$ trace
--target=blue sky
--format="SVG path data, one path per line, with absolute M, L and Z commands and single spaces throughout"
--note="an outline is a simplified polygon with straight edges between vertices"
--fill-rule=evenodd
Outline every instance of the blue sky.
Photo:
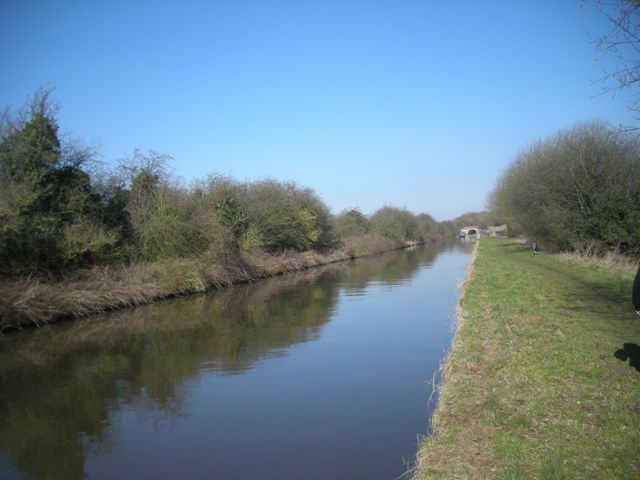
M 315 189 L 335 213 L 354 206 L 369 214 L 388 204 L 447 221 L 469 211 L 481 211 L 496 178 L 519 149 L 578 121 L 600 119 L 615 124 L 634 124 L 623 95 L 596 97 L 601 87 L 589 83 L 616 66 L 614 56 L 600 60 L 584 29 L 599 35 L 611 28 L 592 0 L 581 7 L 581 0 L 533 1 L 301 1 L 57 1 L 3 0 L 0 4 L 0 107 L 19 106 L 40 86 L 55 86 L 55 96 L 62 106 L 57 118 L 62 131 L 74 132 L 101 144 L 105 162 L 113 162 L 137 148 L 171 154 L 175 173 L 187 180 L 224 172 L 240 180 L 272 177 Z

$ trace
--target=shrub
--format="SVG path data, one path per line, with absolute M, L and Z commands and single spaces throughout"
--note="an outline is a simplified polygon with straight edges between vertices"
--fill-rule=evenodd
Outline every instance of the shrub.
M 333 221 L 335 233 L 338 238 L 343 239 L 348 237 L 365 235 L 370 230 L 370 220 L 357 208 L 343 210 Z
M 13 117 L 8 109 L 5 113 L 0 131 L 0 265 L 0 274 L 9 275 L 39 272 L 55 273 L 85 263 L 93 247 L 91 242 L 86 243 L 86 235 L 81 235 L 84 245 L 71 248 L 69 231 L 76 222 L 82 222 L 85 227 L 99 220 L 96 215 L 100 198 L 93 190 L 90 175 L 81 169 L 93 160 L 94 150 L 82 147 L 76 142 L 61 145 L 55 114 L 58 108 L 57 103 L 50 99 L 51 90 L 41 90 Z M 107 235 L 101 238 L 109 243 L 111 236 Z
M 330 212 L 328 208 L 316 193 L 311 188 L 300 188 L 293 182 L 282 182 L 271 179 L 265 179 L 246 184 L 238 189 L 237 205 L 234 210 L 241 213 L 243 239 L 251 244 L 270 251 L 289 249 L 300 251 L 329 246 L 333 238 Z
M 615 131 L 601 121 L 579 123 L 548 138 L 533 143 L 518 153 L 512 162 L 501 174 L 487 200 L 490 209 L 522 233 L 553 249 L 574 249 L 588 244 L 596 252 L 616 250 L 635 255 L 640 253 L 640 142 L 637 137 Z
M 387 239 L 397 248 L 404 246 L 406 241 L 420 241 L 418 234 L 418 223 L 414 215 L 405 209 L 400 209 L 390 206 L 385 206 L 374 213 L 371 218 L 370 231 Z

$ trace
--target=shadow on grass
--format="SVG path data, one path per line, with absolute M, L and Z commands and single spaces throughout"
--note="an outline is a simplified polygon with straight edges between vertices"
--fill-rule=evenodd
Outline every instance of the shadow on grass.
M 562 296 L 562 301 L 561 309 L 577 312 L 583 311 L 593 314 L 609 321 L 623 322 L 628 323 L 630 317 L 629 313 L 631 281 L 621 285 L 612 283 L 606 279 L 599 280 L 588 280 L 582 275 L 572 273 L 557 265 L 536 262 L 532 260 L 527 259 L 523 260 L 529 265 L 533 265 L 546 275 L 563 284 L 565 290 Z
M 512 242 L 508 243 L 504 242 L 498 243 L 498 247 L 507 249 L 511 250 L 515 252 L 531 252 L 531 248 L 528 246 L 520 244 L 522 243 Z
M 608 276 L 592 274 L 585 268 L 573 269 L 553 260 L 553 257 L 535 256 L 529 247 L 515 241 L 503 240 L 495 243 L 503 255 L 504 259 L 516 265 L 518 269 L 526 271 L 539 276 L 550 285 L 557 284 L 561 294 L 557 296 L 547 295 L 546 299 L 549 304 L 556 304 L 562 316 L 578 316 L 588 315 L 595 326 L 600 325 L 604 328 L 613 327 L 621 330 L 622 335 L 635 334 L 640 333 L 640 322 L 630 320 L 631 292 L 632 278 L 625 281 L 611 280 Z M 632 365 L 640 372 L 640 359 Z
M 624 361 L 629 360 L 629 366 L 636 369 L 638 371 L 640 371 L 640 348 L 637 344 L 631 343 L 625 343 L 622 349 L 617 350 L 614 355 L 618 359 Z

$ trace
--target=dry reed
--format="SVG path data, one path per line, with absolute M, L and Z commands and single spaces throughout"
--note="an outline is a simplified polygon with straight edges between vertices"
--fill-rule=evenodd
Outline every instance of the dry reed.
M 192 259 L 179 259 L 163 262 L 141 262 L 127 266 L 111 267 L 96 267 L 75 273 L 63 281 L 55 282 L 35 277 L 6 279 L 0 283 L 0 332 L 7 329 L 46 324 L 64 318 L 77 318 L 110 310 L 144 304 L 173 296 L 227 287 L 239 283 L 256 281 L 265 278 L 346 260 L 351 258 L 381 253 L 392 249 L 391 243 L 383 238 L 372 235 L 345 239 L 333 249 L 323 253 L 312 251 L 300 252 L 286 251 L 280 254 L 262 252 L 244 253 L 230 258 L 219 264 L 208 264 Z

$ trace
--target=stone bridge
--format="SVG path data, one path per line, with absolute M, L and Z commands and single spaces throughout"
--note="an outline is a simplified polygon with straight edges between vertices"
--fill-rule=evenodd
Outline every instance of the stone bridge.
M 465 227 L 460 230 L 460 235 L 473 235 L 478 234 L 480 230 L 477 226 L 467 226 L 469 227 Z

